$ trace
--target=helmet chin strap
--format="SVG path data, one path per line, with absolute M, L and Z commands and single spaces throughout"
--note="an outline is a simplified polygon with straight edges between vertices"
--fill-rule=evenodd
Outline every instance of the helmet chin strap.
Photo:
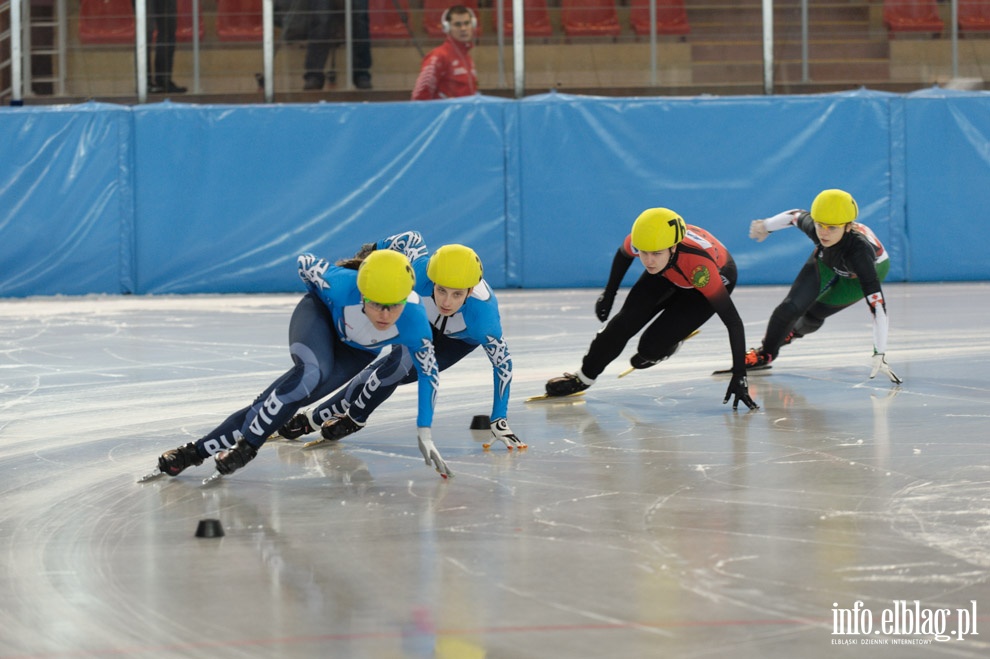
M 675 244 L 670 248 L 671 252 L 670 258 L 669 258 L 667 263 L 658 273 L 659 275 L 663 273 L 670 268 L 675 265 L 677 259 L 678 249 L 678 244 Z

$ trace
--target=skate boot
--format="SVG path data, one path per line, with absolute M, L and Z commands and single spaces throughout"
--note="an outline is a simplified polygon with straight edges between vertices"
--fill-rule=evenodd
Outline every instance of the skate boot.
M 360 430 L 365 425 L 355 421 L 348 414 L 336 415 L 322 424 L 321 431 L 322 438 L 328 441 L 337 441 L 348 435 L 352 434 Z
M 566 373 L 562 376 L 548 380 L 545 386 L 546 394 L 551 397 L 572 395 L 588 389 L 591 383 L 586 383 L 576 374 Z
M 768 367 L 773 360 L 773 357 L 763 351 L 762 347 L 758 349 L 752 348 L 748 350 L 745 356 L 745 368 L 750 369 Z
M 161 472 L 173 477 L 178 475 L 186 468 L 202 464 L 203 460 L 199 455 L 193 443 L 188 443 L 175 449 L 169 450 L 165 452 L 159 457 L 158 464 Z
M 294 416 L 284 425 L 278 431 L 278 435 L 285 439 L 293 440 L 315 431 L 308 418 L 305 413 L 299 413 Z
M 232 448 L 223 451 L 215 455 L 216 471 L 221 474 L 228 475 L 233 473 L 243 467 L 257 455 L 257 450 L 242 438 L 237 440 L 236 445 Z

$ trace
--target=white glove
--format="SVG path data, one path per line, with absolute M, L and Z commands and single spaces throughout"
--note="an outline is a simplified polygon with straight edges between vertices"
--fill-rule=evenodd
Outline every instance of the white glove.
M 491 430 L 494 440 L 503 442 L 509 450 L 516 448 L 521 450 L 527 448 L 527 444 L 521 441 L 513 432 L 509 426 L 506 418 L 500 418 L 491 422 Z M 494 441 L 482 445 L 486 449 L 490 448 Z
M 298 272 L 300 277 L 308 287 L 317 292 L 324 289 L 329 289 L 329 284 L 324 280 L 324 275 L 329 267 L 329 262 L 324 259 L 319 259 L 311 254 L 308 253 L 297 256 L 297 262 Z
M 770 232 L 766 227 L 766 221 L 759 219 L 751 222 L 749 233 L 749 237 L 758 242 L 762 242 L 768 237 Z
M 418 445 L 427 466 L 433 466 L 443 479 L 454 477 L 452 473 L 439 453 L 432 439 L 432 435 L 431 428 L 425 427 L 418 427 Z
M 869 377 L 872 379 L 880 372 L 887 376 L 894 384 L 901 384 L 902 380 L 892 371 L 886 361 L 884 353 L 874 353 L 872 360 L 872 369 Z

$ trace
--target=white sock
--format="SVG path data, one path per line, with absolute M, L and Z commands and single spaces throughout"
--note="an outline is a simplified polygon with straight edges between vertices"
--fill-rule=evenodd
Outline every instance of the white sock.
M 593 384 L 596 380 L 592 378 L 588 378 L 581 369 L 578 369 L 575 374 L 583 383 L 589 386 Z

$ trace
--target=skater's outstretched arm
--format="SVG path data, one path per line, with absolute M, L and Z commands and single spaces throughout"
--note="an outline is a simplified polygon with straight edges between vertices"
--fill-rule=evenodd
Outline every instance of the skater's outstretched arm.
M 615 253 L 606 285 L 604 290 L 596 301 L 595 308 L 596 317 L 602 322 L 608 319 L 618 288 L 634 259 L 629 236 Z

